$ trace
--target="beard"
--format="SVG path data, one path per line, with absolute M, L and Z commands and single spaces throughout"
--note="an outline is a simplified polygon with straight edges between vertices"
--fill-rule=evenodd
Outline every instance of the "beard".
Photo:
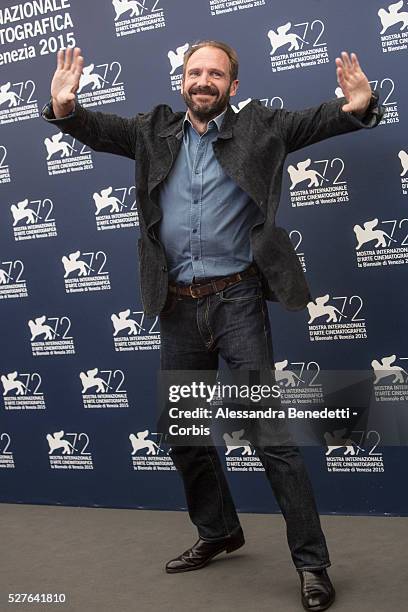
M 188 92 L 184 91 L 182 95 L 185 102 L 188 108 L 195 117 L 200 121 L 209 121 L 225 110 L 230 98 L 229 89 L 221 96 L 217 87 L 200 87 L 192 86 Z M 209 94 L 210 96 L 207 101 L 202 100 L 198 101 L 197 97 L 193 94 Z

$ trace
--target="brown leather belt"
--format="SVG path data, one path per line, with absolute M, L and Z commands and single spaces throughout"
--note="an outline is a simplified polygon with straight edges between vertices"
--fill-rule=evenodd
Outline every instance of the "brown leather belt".
M 253 263 L 250 266 L 241 272 L 232 274 L 232 275 L 219 278 L 209 279 L 202 283 L 194 283 L 190 285 L 185 285 L 169 284 L 169 292 L 182 296 L 194 298 L 199 298 L 216 293 L 249 277 L 259 274 L 258 268 Z

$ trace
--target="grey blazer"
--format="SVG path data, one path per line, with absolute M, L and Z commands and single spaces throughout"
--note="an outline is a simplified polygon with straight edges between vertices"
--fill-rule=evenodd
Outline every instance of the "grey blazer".
M 362 120 L 340 109 L 346 99 L 336 99 L 302 111 L 273 110 L 264 107 L 260 101 L 254 99 L 236 114 L 229 105 L 218 137 L 213 146 L 215 156 L 227 174 L 250 196 L 263 212 L 264 221 L 251 228 L 250 237 L 254 259 L 261 272 L 266 299 L 279 301 L 289 310 L 303 309 L 311 299 L 310 292 L 302 268 L 286 230 L 275 225 L 275 218 L 280 198 L 283 168 L 287 154 L 327 138 L 364 128 L 372 128 L 378 125 L 385 111 L 378 103 L 378 94 L 374 91 L 369 108 Z M 165 304 L 168 288 L 168 275 L 164 248 L 157 237 L 157 225 L 161 218 L 158 196 L 160 184 L 165 180 L 173 165 L 182 141 L 182 123 L 186 111 L 175 112 L 167 105 L 158 105 L 151 112 L 139 114 L 131 118 L 124 118 L 117 115 L 87 110 L 77 103 L 73 114 L 63 119 L 55 119 L 51 102 L 44 106 L 42 113 L 43 118 L 54 123 L 62 131 L 71 135 L 94 150 L 121 155 L 135 160 L 136 193 L 141 236 L 138 242 L 141 294 L 144 312 L 150 316 L 159 314 Z

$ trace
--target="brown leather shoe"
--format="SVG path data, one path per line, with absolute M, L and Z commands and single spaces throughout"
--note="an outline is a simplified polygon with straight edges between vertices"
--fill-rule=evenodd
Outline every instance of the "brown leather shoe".
M 228 553 L 232 552 L 243 546 L 245 542 L 244 536 L 241 529 L 237 534 L 215 542 L 206 541 L 201 538 L 189 549 L 184 552 L 178 557 L 168 562 L 165 568 L 167 573 L 175 573 L 196 570 L 203 567 L 214 557 L 224 551 Z
M 305 570 L 299 571 L 301 583 L 301 593 L 303 606 L 307 611 L 320 612 L 330 607 L 334 601 L 335 597 L 335 591 L 325 568 L 321 570 L 317 571 Z

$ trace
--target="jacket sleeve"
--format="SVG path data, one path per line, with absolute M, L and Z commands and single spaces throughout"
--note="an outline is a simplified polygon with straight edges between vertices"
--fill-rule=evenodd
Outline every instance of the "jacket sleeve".
M 278 129 L 289 153 L 308 146 L 312 144 L 331 137 L 365 128 L 369 129 L 378 126 L 387 109 L 379 104 L 379 97 L 377 92 L 373 92 L 369 106 L 364 116 L 360 119 L 352 113 L 342 111 L 342 106 L 347 102 L 345 98 L 340 98 L 323 103 L 317 107 L 313 107 L 300 111 L 290 111 L 282 110 L 278 111 Z
M 134 159 L 135 155 L 138 126 L 137 116 L 132 118 L 125 118 L 117 115 L 87 110 L 76 101 L 74 111 L 65 117 L 56 120 L 52 107 L 51 101 L 43 107 L 41 114 L 42 118 L 53 124 L 63 132 L 69 134 L 95 151 L 105 152 L 120 155 Z

